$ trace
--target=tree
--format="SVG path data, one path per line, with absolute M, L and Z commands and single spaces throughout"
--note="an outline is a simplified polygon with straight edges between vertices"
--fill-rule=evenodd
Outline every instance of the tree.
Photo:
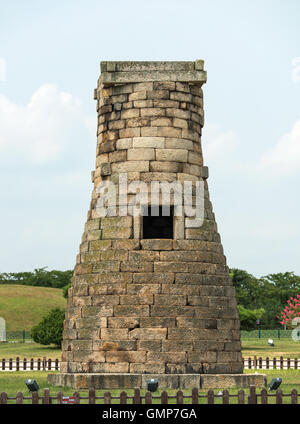
M 72 283 L 70 283 L 68 284 L 62 288 L 63 292 L 63 297 L 66 298 L 68 297 L 68 290 L 72 285 Z
M 242 331 L 243 330 L 252 330 L 256 325 L 256 320 L 261 319 L 265 312 L 266 311 L 262 308 L 252 310 L 244 308 L 242 305 L 238 305 L 239 314 L 241 326 Z
M 291 326 L 294 318 L 300 318 L 300 296 L 298 293 L 295 298 L 292 297 L 288 300 L 286 305 L 277 318 L 280 319 L 280 324 L 284 325 Z
M 53 308 L 42 320 L 42 321 L 31 329 L 31 333 L 33 340 L 37 343 L 39 343 L 44 345 L 55 344 L 56 346 L 60 346 L 62 341 L 63 326 L 65 317 L 65 310 L 58 308 Z

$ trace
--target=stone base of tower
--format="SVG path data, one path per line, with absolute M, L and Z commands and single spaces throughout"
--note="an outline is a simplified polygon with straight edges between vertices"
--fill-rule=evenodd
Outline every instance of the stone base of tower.
M 117 373 L 113 374 L 109 373 L 104 374 L 96 373 L 62 373 L 60 374 L 48 374 L 47 382 L 53 386 L 68 386 L 77 389 L 87 389 L 91 388 L 98 389 L 118 389 L 141 388 L 146 389 L 148 380 L 152 378 L 157 378 L 159 382 L 159 388 L 164 389 L 180 389 L 191 388 L 214 389 L 235 388 L 233 387 L 245 388 L 254 385 L 257 387 L 266 387 L 266 375 L 262 374 L 141 374 Z

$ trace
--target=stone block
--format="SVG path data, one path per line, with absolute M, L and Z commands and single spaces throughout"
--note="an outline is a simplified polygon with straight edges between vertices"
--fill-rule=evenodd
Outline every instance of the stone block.
M 168 318 L 162 317 L 145 317 L 141 318 L 140 319 L 140 327 L 142 328 L 146 327 L 151 328 L 162 328 L 175 327 L 176 325 L 175 318 L 171 318 L 167 317 Z
M 145 148 L 141 149 L 137 148 L 138 149 L 133 148 L 135 149 L 129 149 L 127 152 L 127 157 L 128 161 L 143 161 L 154 160 L 155 158 L 155 150 L 150 148 Z
M 132 233 L 132 229 L 130 228 L 108 227 L 110 228 L 107 228 L 103 229 L 102 237 L 104 240 L 107 239 L 128 239 L 131 237 Z
M 165 365 L 160 363 L 154 364 L 156 363 L 151 363 L 149 364 L 145 363 L 141 364 L 137 363 L 131 363 L 130 366 L 130 372 L 134 373 L 145 374 L 150 374 L 154 373 L 159 374 L 164 374 L 165 370 Z
M 141 160 L 137 162 L 135 161 L 128 161 L 124 162 L 114 163 L 111 166 L 113 174 L 114 173 L 119 173 L 134 172 L 138 171 L 139 172 L 148 172 L 149 170 L 149 161 L 147 161 Z
M 145 305 L 117 305 L 115 306 L 114 307 L 114 316 L 119 317 L 117 316 L 138 317 L 149 316 L 149 306 Z
M 138 127 L 133 127 L 129 128 L 122 129 L 119 131 L 119 135 L 120 139 L 124 138 L 128 138 L 139 137 L 141 133 L 141 129 Z
M 109 166 L 109 168 L 108 172 L 110 172 L 105 174 L 102 173 L 103 167 L 106 164 L 104 163 L 100 165 L 102 165 L 101 170 L 101 175 L 110 175 L 111 173 L 111 163 L 120 162 L 126 161 L 127 159 L 126 150 L 121 150 L 117 151 L 109 153 L 109 159 L 110 163 L 108 164 Z
M 177 162 L 157 161 L 151 161 L 150 164 L 150 171 L 153 172 L 171 173 L 175 173 L 183 171 L 182 170 L 182 164 Z
M 140 341 L 145 340 L 165 340 L 167 336 L 167 329 L 165 328 L 152 328 L 146 327 L 148 328 L 136 328 L 130 331 L 129 334 L 129 339 L 138 340 Z
M 181 138 L 182 136 L 182 130 L 181 128 L 167 127 L 158 127 L 157 131 L 157 135 L 163 137 L 169 137 L 173 138 L 176 137 Z
M 144 351 L 138 350 L 140 351 L 110 351 L 106 352 L 105 359 L 106 357 L 106 362 L 112 362 L 116 363 L 120 362 L 139 363 L 144 363 L 146 360 L 146 352 Z
M 143 137 L 133 138 L 133 148 L 135 149 L 144 148 L 142 149 L 153 148 L 164 148 L 164 137 L 157 137 L 153 136 L 155 137 Z
M 145 240 L 141 240 L 141 245 L 142 249 L 147 250 L 155 251 L 172 250 L 173 245 L 172 240 L 166 239 L 143 239 Z
M 140 318 L 129 317 L 109 317 L 107 320 L 107 327 L 110 328 L 125 328 L 132 329 L 138 327 L 140 324 Z
M 183 162 L 187 162 L 187 154 L 188 154 L 187 150 L 181 149 L 157 149 L 156 152 L 156 160 L 161 161 L 170 161 Z

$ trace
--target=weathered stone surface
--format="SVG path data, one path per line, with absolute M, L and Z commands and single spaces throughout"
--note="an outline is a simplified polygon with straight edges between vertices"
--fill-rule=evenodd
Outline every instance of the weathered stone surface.
M 201 140 L 201 133 L 204 120 L 202 84 L 205 79 L 202 61 L 189 62 L 103 62 L 96 92 L 98 118 L 96 168 L 92 171 L 93 189 L 91 203 L 69 294 L 63 336 L 61 369 L 65 376 L 60 382 L 79 387 L 142 387 L 145 383 L 144 377 L 159 376 L 159 387 L 182 388 L 201 385 L 201 376 L 222 373 L 239 374 L 242 370 L 239 322 L 235 296 L 209 196 L 207 180 L 208 172 L 203 163 Z M 104 182 L 113 182 L 118 189 L 119 177 L 125 172 L 128 182 L 143 181 L 149 190 L 152 182 L 193 182 L 193 190 L 189 205 L 196 206 L 196 182 L 204 181 L 204 220 L 197 229 L 188 217 L 174 214 L 172 239 L 160 238 L 141 239 L 146 235 L 144 219 L 127 213 L 127 201 L 134 202 L 136 190 L 131 185 L 128 198 L 118 197 L 116 208 L 109 206 L 107 216 L 103 217 L 97 207 L 100 194 L 96 189 Z M 153 227 L 164 229 L 166 224 L 161 216 Z M 161 205 L 164 199 L 159 192 L 157 203 Z M 173 194 L 170 205 L 174 205 Z

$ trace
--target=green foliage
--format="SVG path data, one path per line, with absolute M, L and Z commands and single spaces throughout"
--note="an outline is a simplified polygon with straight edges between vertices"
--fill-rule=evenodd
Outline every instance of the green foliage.
M 242 306 L 246 309 L 251 310 L 258 310 L 262 308 L 266 311 L 262 316 L 261 323 L 261 328 L 279 328 L 280 326 L 279 320 L 276 317 L 278 316 L 285 305 L 286 301 L 292 296 L 296 296 L 300 291 L 300 277 L 291 272 L 272 274 L 258 278 L 257 278 L 243 270 L 235 269 L 231 269 L 231 275 L 236 291 L 236 297 L 238 305 Z M 241 329 L 249 329 L 242 323 Z
M 68 297 L 68 290 L 71 286 L 72 284 L 70 283 L 68 284 L 62 288 L 63 292 L 63 297 L 66 298 Z
M 242 305 L 238 305 L 239 314 L 241 326 L 244 330 L 252 330 L 256 325 L 256 320 L 261 319 L 263 316 L 265 312 L 266 311 L 262 308 L 252 310 L 244 308 Z
M 31 331 L 32 337 L 35 342 L 40 344 L 45 345 L 53 344 L 60 347 L 62 340 L 63 326 L 65 315 L 65 310 L 58 308 L 54 308 L 43 318 L 41 322 L 32 328 Z
M 57 270 L 47 271 L 46 267 L 34 269 L 34 272 L 3 273 L 0 273 L 0 284 L 17 284 L 35 286 L 47 287 L 58 288 L 62 288 L 71 282 L 71 279 L 73 274 L 72 270 L 61 271 Z

